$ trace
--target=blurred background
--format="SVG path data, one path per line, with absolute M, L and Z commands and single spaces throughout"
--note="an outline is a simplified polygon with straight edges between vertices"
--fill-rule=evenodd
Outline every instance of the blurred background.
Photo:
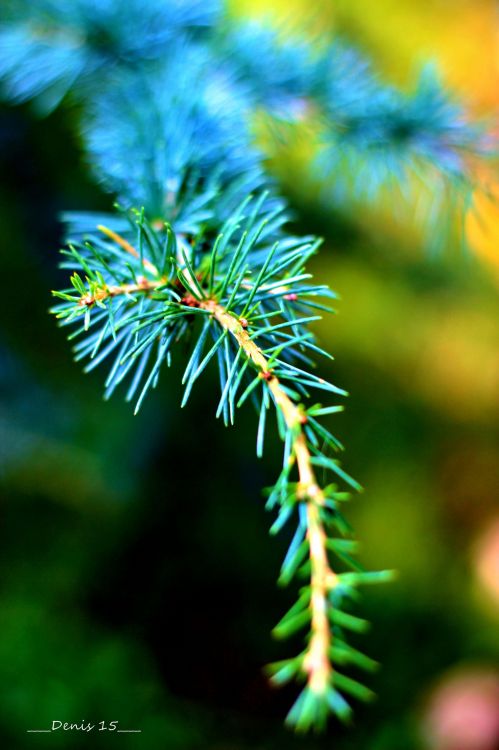
M 6 748 L 102 746 L 226 750 L 314 750 L 495 750 L 499 749 L 499 212 L 492 199 L 477 194 L 472 213 L 450 212 L 448 240 L 432 253 L 422 207 L 431 210 L 433 191 L 412 185 L 409 198 L 392 192 L 367 205 L 356 199 L 335 207 L 307 167 L 306 134 L 288 149 L 267 143 L 271 164 L 299 217 L 298 230 L 322 234 L 327 242 L 311 270 L 341 294 L 337 315 L 318 324 L 317 333 L 337 360 L 323 364 L 325 375 L 350 392 L 346 413 L 333 417 L 336 434 L 348 446 L 343 465 L 367 488 L 349 508 L 349 517 L 363 543 L 362 561 L 371 569 L 397 568 L 398 582 L 366 593 L 362 609 L 374 625 L 361 646 L 383 666 L 368 682 L 379 698 L 370 706 L 357 706 L 354 725 L 348 730 L 333 722 L 325 737 L 296 737 L 281 727 L 296 689 L 270 690 L 261 671 L 265 663 L 285 656 L 293 645 L 274 643 L 269 634 L 293 595 L 274 586 L 286 540 L 270 538 L 260 489 L 274 482 L 280 448 L 276 441 L 261 462 L 254 457 L 255 418 L 242 412 L 235 432 L 216 421 L 202 393 L 217 385 L 208 379 L 185 410 L 179 410 L 181 356 L 136 419 L 118 396 L 107 404 L 101 399 L 102 371 L 84 376 L 73 362 L 64 336 L 47 314 L 51 289 L 66 285 L 57 263 L 62 209 L 108 209 L 112 201 L 92 184 L 82 162 L 72 110 L 63 109 L 40 122 L 27 106 L 0 110 L 0 216 L 3 264 L 0 376 L 0 447 L 1 511 L 0 544 L 0 736 Z M 475 117 L 496 117 L 499 100 L 499 40 L 496 3 L 491 0 L 339 0 L 314 3 L 313 12 L 304 0 L 273 2 L 271 11 L 263 0 L 232 0 L 232 13 L 246 17 L 267 14 L 269 24 L 290 16 L 308 28 L 332 28 L 366 52 L 385 80 L 410 89 L 422 62 L 436 61 L 443 78 Z M 75 733 L 27 734 L 25 730 L 48 727 L 52 721 L 119 722 L 121 728 L 142 729 L 142 734 Z M 453 239 L 464 230 L 469 250 Z

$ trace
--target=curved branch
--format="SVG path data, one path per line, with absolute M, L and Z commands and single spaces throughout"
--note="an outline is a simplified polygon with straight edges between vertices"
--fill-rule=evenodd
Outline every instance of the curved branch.
M 294 436 L 292 454 L 296 463 L 299 479 L 298 497 L 307 504 L 307 536 L 309 544 L 309 555 L 311 567 L 311 638 L 306 650 L 303 665 L 307 675 L 308 686 L 315 694 L 323 694 L 331 681 L 333 669 L 330 657 L 332 637 L 328 614 L 328 593 L 335 586 L 337 578 L 330 566 L 327 553 L 326 533 L 319 509 L 324 505 L 325 499 L 324 494 L 316 478 L 304 429 L 306 419 L 299 406 L 292 401 L 283 388 L 279 380 L 270 370 L 268 361 L 262 351 L 254 342 L 239 320 L 213 300 L 200 301 L 199 306 L 211 312 L 220 325 L 231 334 L 239 346 L 260 371 L 261 375 L 272 395 L 276 406 L 281 412 L 287 426 Z

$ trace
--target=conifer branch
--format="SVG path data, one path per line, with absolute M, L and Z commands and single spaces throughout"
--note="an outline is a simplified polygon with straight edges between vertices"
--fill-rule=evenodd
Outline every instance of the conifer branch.
M 34 99 L 46 114 L 70 94 L 83 110 L 82 140 L 95 175 L 123 206 L 116 215 L 71 214 L 63 266 L 71 271 L 71 287 L 54 293 L 59 303 L 52 309 L 62 326 L 76 326 L 70 334 L 77 360 L 86 360 L 86 372 L 108 361 L 105 398 L 127 381 L 126 399 L 136 401 L 136 414 L 181 340 L 192 345 L 184 373 L 182 407 L 210 362 L 218 371 L 220 391 L 216 415 L 233 424 L 237 408 L 251 401 L 258 414 L 256 455 L 263 455 L 268 412 L 273 403 L 284 454 L 281 474 L 268 493 L 267 508 L 276 514 L 271 534 L 292 523 L 296 525 L 278 581 L 306 580 L 294 604 L 273 630 L 280 639 L 307 628 L 305 647 L 297 656 L 269 666 L 274 684 L 296 679 L 306 683 L 287 719 L 298 729 L 322 728 L 331 713 L 347 720 L 352 712 L 343 694 L 369 700 L 372 692 L 338 670 L 350 666 L 371 670 L 376 663 L 348 644 L 348 631 L 363 632 L 367 623 L 348 611 L 358 586 L 388 580 L 389 572 L 365 572 L 355 557 L 357 545 L 340 508 L 349 496 L 340 486 L 361 489 L 334 457 L 343 446 L 320 420 L 342 409 L 310 402 L 310 393 L 346 393 L 314 373 L 316 355 L 329 356 L 317 343 L 309 327 L 328 307 L 335 293 L 313 280 L 305 265 L 321 244 L 315 238 L 290 235 L 286 202 L 276 194 L 263 157 L 252 140 L 252 117 L 262 106 L 273 118 L 296 122 L 312 116 L 324 138 L 318 162 L 325 173 L 334 172 L 334 192 L 341 198 L 362 191 L 373 196 L 379 187 L 425 165 L 459 188 L 469 180 L 470 165 L 489 145 L 430 73 L 423 75 L 412 97 L 383 85 L 356 51 L 338 42 L 314 45 L 298 37 L 283 44 L 274 31 L 237 24 L 223 15 L 217 0 L 128 0 L 125 14 L 122 2 L 42 0 L 33 13 L 28 0 L 18 0 L 0 27 L 0 85 L 14 103 Z
M 328 453 L 340 449 L 340 444 L 317 419 L 340 410 L 340 406 L 303 405 L 311 389 L 344 393 L 310 371 L 309 351 L 321 353 L 306 325 L 318 317 L 305 314 L 311 310 L 329 310 L 318 298 L 334 296 L 326 287 L 314 285 L 305 271 L 306 259 L 317 250 L 318 243 L 278 234 L 279 239 L 272 243 L 276 226 L 270 231 L 267 217 L 258 222 L 256 213 L 265 205 L 265 195 L 244 200 L 236 226 L 230 218 L 210 247 L 158 222 L 147 223 L 142 210 L 128 216 L 138 235 L 140 249 L 146 244 L 148 257 L 133 244 L 130 233 L 99 229 L 106 239 L 105 243 L 95 234 L 69 249 L 70 267 L 85 270 L 85 280 L 73 273 L 73 292 L 56 292 L 63 302 L 54 309 L 64 325 L 73 322 L 85 311 L 85 325 L 75 333 L 90 337 L 74 347 L 78 357 L 90 357 L 89 370 L 108 356 L 116 356 L 106 382 L 108 395 L 128 374 L 133 376 L 128 398 L 139 392 L 137 410 L 150 387 L 156 386 L 162 362 L 169 363 L 174 342 L 192 333 L 197 318 L 203 324 L 184 372 L 184 406 L 193 386 L 211 359 L 218 362 L 221 392 L 217 413 L 227 422 L 234 420 L 234 409 L 250 398 L 258 411 L 257 455 L 262 455 L 268 406 L 273 402 L 284 447 L 283 469 L 266 505 L 278 513 L 270 532 L 276 533 L 296 515 L 299 522 L 281 569 L 280 582 L 287 585 L 295 576 L 309 580 L 301 589 L 298 601 L 273 630 L 279 639 L 307 626 L 306 648 L 296 657 L 268 666 L 273 682 L 279 684 L 294 677 L 306 684 L 287 720 L 299 729 L 324 726 L 329 712 L 348 720 L 351 710 L 340 691 L 349 692 L 362 699 L 370 698 L 370 691 L 338 672 L 335 662 L 371 667 L 372 661 L 346 644 L 343 628 L 363 629 L 364 622 L 343 610 L 358 584 L 387 580 L 387 573 L 366 574 L 351 555 L 357 545 L 352 539 L 335 539 L 337 532 L 348 537 L 351 532 L 338 507 L 348 496 L 334 484 L 320 485 L 317 470 L 331 473 L 357 490 L 359 486 Z M 337 573 L 329 559 L 335 553 L 341 565 Z M 152 357 L 153 365 L 149 376 L 146 369 Z M 108 280 L 111 276 L 121 283 L 111 285 Z M 351 572 L 340 572 L 342 563 Z M 138 276 L 140 270 L 153 277 Z M 94 325 L 100 326 L 96 333 L 90 332 Z
M 130 295 L 137 293 L 142 293 L 146 294 L 154 291 L 168 283 L 166 279 L 161 279 L 157 281 L 151 281 L 143 277 L 138 277 L 137 284 L 127 284 L 111 286 L 105 285 L 100 288 L 95 288 L 82 296 L 78 302 L 81 307 L 89 308 L 96 304 L 102 303 L 109 298 Z M 57 292 L 53 292 L 57 296 Z
M 199 306 L 211 311 L 222 328 L 230 332 L 246 355 L 260 371 L 260 376 L 273 396 L 275 404 L 282 414 L 286 425 L 293 435 L 290 463 L 296 462 L 299 479 L 297 498 L 306 504 L 307 526 L 307 534 L 311 567 L 311 637 L 303 663 L 310 689 L 317 695 L 325 695 L 331 679 L 332 665 L 329 655 L 332 637 L 328 616 L 328 594 L 333 588 L 337 579 L 330 567 L 327 555 L 327 538 L 323 524 L 319 514 L 319 508 L 324 506 L 325 498 L 317 480 L 311 461 L 311 457 L 303 427 L 307 420 L 306 415 L 290 398 L 276 376 L 272 372 L 267 358 L 250 337 L 243 323 L 228 312 L 213 300 L 201 301 Z

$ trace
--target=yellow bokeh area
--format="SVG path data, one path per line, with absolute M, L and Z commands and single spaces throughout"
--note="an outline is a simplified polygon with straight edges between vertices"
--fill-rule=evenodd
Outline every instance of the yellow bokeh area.
M 495 0 L 381 0 L 368 4 L 363 0 L 335 0 L 315 3 L 313 8 L 303 0 L 277 1 L 269 5 L 261 0 L 242 0 L 231 4 L 239 16 L 272 18 L 277 26 L 309 34 L 331 32 L 351 40 L 372 59 L 375 68 L 385 80 L 405 90 L 411 90 L 423 65 L 434 62 L 442 81 L 463 105 L 470 119 L 482 121 L 492 133 L 496 128 L 499 109 L 499 9 Z M 375 203 L 362 206 L 361 223 L 365 226 L 377 226 L 396 239 L 401 235 L 419 245 L 424 241 L 424 228 L 420 220 L 421 215 L 435 209 L 436 192 L 443 211 L 455 211 L 455 233 L 463 231 L 470 247 L 499 279 L 499 192 L 496 163 L 486 173 L 474 164 L 470 166 L 472 177 L 477 183 L 472 199 L 466 206 L 453 207 L 442 197 L 438 180 L 420 181 L 410 174 L 405 196 L 394 196 L 392 187 L 382 191 Z M 286 155 L 286 159 L 277 159 L 275 169 L 289 185 L 311 155 L 310 142 L 302 137 Z
M 499 279 L 499 184 L 493 183 L 488 192 L 481 190 L 475 191 L 473 208 L 466 215 L 466 232 L 471 246 L 481 258 L 492 265 Z
M 489 114 L 499 103 L 499 37 L 497 5 L 493 0 L 388 0 L 379 0 L 375 3 L 366 3 L 361 0 L 336 0 L 336 28 L 356 37 L 365 49 L 370 52 L 380 69 L 393 80 L 403 86 L 411 83 L 416 65 L 432 59 L 437 61 L 444 80 L 475 113 Z
M 326 32 L 334 31 L 353 40 L 375 60 L 376 67 L 392 81 L 402 86 L 409 86 L 413 80 L 417 65 L 432 59 L 438 62 L 445 80 L 476 112 L 489 113 L 499 104 L 499 25 L 497 3 L 493 0 L 380 0 L 372 4 L 361 0 L 322 0 L 312 5 L 304 0 L 276 0 L 270 5 L 262 0 L 233 0 L 230 4 L 235 14 L 244 17 L 274 18 L 277 22 L 287 22 L 297 30 Z
M 489 118 L 492 128 L 497 127 L 497 116 L 499 109 L 499 8 L 495 0 L 416 0 L 401 2 L 394 0 L 383 0 L 370 4 L 357 0 L 336 1 L 336 29 L 352 34 L 370 52 L 383 72 L 399 85 L 408 86 L 412 83 L 416 66 L 429 59 L 436 61 L 443 80 L 465 105 L 471 116 Z M 466 216 L 465 229 L 469 245 L 499 273 L 499 188 L 489 173 L 484 185 L 476 190 L 471 207 Z

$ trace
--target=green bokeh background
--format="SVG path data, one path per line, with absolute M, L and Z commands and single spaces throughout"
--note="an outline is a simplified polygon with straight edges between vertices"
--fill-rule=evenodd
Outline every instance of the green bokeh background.
M 107 209 L 111 201 L 90 181 L 74 135 L 77 112 L 67 109 L 39 122 L 27 107 L 0 110 L 0 224 L 2 228 L 2 280 L 0 440 L 1 515 L 0 540 L 0 739 L 9 750 L 58 747 L 254 750 L 333 748 L 337 750 L 422 750 L 429 746 L 421 730 L 426 701 L 435 683 L 457 665 L 478 664 L 498 668 L 498 600 L 476 577 L 476 541 L 498 515 L 499 303 L 495 278 L 477 259 L 451 247 L 430 258 L 413 227 L 405 232 L 371 207 L 367 223 L 361 204 L 332 210 L 310 178 L 302 178 L 279 148 L 272 162 L 297 213 L 299 230 L 324 234 L 326 244 L 311 270 L 341 294 L 337 314 L 316 326 L 322 343 L 335 354 L 335 363 L 322 363 L 323 373 L 351 393 L 345 413 L 333 418 L 337 436 L 348 446 L 343 464 L 366 488 L 347 513 L 363 544 L 362 561 L 371 568 L 397 568 L 400 576 L 395 584 L 366 592 L 361 611 L 374 623 L 362 646 L 384 666 L 367 681 L 378 695 L 376 703 L 357 707 L 354 725 L 348 730 L 333 722 L 326 737 L 296 737 L 281 727 L 295 689 L 269 690 L 261 665 L 286 655 L 293 645 L 274 643 L 269 633 L 294 594 L 274 587 L 286 539 L 270 539 L 260 489 L 274 482 L 281 448 L 270 440 L 264 461 L 254 458 L 255 418 L 243 411 L 235 428 L 226 429 L 214 419 L 215 376 L 209 374 L 186 409 L 179 409 L 182 352 L 138 417 L 117 397 L 107 404 L 101 400 L 102 371 L 84 376 L 72 362 L 69 347 L 47 313 L 52 288 L 65 284 L 56 262 L 61 233 L 56 218 L 63 209 Z M 26 729 L 47 728 L 53 720 L 80 722 L 119 721 L 122 728 L 142 729 L 142 734 L 81 733 L 26 734 Z

